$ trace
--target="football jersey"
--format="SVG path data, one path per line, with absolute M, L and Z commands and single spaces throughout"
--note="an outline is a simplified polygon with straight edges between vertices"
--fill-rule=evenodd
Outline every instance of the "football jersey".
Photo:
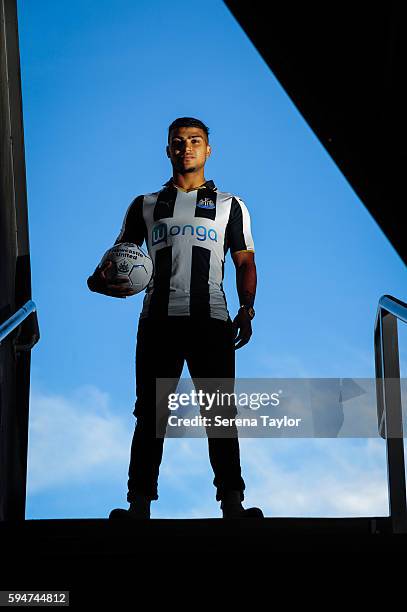
M 136 197 L 127 209 L 120 233 L 115 242 L 132 242 L 141 246 L 144 240 L 154 265 L 154 273 L 146 289 L 140 318 L 159 318 L 171 316 L 211 317 L 227 321 L 229 315 L 223 285 L 225 257 L 229 249 L 231 253 L 254 250 L 248 209 L 241 198 L 228 192 L 219 191 L 211 179 L 192 191 L 183 191 L 170 179 L 161 190 Z

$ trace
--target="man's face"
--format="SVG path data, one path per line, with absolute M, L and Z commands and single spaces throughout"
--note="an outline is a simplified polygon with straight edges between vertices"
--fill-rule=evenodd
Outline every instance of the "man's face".
M 181 174 L 191 173 L 203 168 L 211 152 L 211 146 L 207 144 L 205 131 L 200 128 L 192 127 L 179 127 L 170 131 L 169 144 L 166 149 L 167 155 L 170 159 L 174 169 Z

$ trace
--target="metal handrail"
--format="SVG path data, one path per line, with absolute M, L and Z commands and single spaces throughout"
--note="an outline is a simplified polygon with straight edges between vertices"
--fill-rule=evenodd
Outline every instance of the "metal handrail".
M 388 295 L 383 295 L 379 301 L 377 313 L 376 318 L 376 325 L 380 310 L 384 309 L 389 313 L 395 316 L 403 322 L 407 323 L 407 304 L 395 297 Z
M 403 426 L 400 381 L 400 364 L 399 357 L 397 320 L 407 323 L 407 304 L 390 295 L 383 295 L 379 300 L 374 330 L 375 367 L 376 373 L 377 411 L 379 433 L 386 441 L 390 517 L 394 533 L 407 533 L 407 513 Z
M 17 311 L 3 323 L 0 326 L 0 343 L 17 327 L 33 312 L 36 311 L 36 305 L 33 300 L 29 300 Z

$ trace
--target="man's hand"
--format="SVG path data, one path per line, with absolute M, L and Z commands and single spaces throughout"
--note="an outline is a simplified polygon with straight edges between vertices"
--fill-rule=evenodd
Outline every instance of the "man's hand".
M 257 281 L 256 266 L 254 260 L 254 252 L 247 250 L 232 252 L 232 257 L 236 270 L 236 282 L 240 303 L 249 305 L 254 303 Z M 246 308 L 240 308 L 238 313 L 233 321 L 233 325 L 235 333 L 235 349 L 238 349 L 247 344 L 251 337 L 252 333 L 251 321 L 252 319 Z
M 241 308 L 233 321 L 235 350 L 237 350 L 243 346 L 248 343 L 252 335 L 252 331 L 251 320 L 249 315 L 246 310 L 247 309 Z
M 117 279 L 116 284 L 111 284 L 108 279 L 106 274 L 107 270 L 114 264 L 111 260 L 106 260 L 101 267 L 97 267 L 92 275 L 87 280 L 88 287 L 91 291 L 114 297 L 122 298 L 123 299 L 132 294 L 129 283 L 124 279 Z

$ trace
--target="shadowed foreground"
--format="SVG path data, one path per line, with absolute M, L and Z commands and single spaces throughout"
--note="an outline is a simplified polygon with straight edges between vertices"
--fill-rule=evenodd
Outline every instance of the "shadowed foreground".
M 1 574 L 1 589 L 45 589 L 70 591 L 70 607 L 76 603 L 116 601 L 119 596 L 127 602 L 134 596 L 134 588 L 147 588 L 145 578 L 157 580 L 157 595 L 163 588 L 163 580 L 168 580 L 173 570 L 185 577 L 185 572 L 190 571 L 200 575 L 199 564 L 208 551 L 215 567 L 232 568 L 233 572 L 255 572 L 260 559 L 266 560 L 267 567 L 290 568 L 283 556 L 295 561 L 292 571 L 307 571 L 314 552 L 320 560 L 331 558 L 338 551 L 344 552 L 350 561 L 354 551 L 371 552 L 394 549 L 403 550 L 406 545 L 405 537 L 391 534 L 390 520 L 386 517 L 370 518 L 276 518 L 237 520 L 207 519 L 164 519 L 115 521 L 104 519 L 31 520 L 0 523 L 0 535 L 5 566 Z

